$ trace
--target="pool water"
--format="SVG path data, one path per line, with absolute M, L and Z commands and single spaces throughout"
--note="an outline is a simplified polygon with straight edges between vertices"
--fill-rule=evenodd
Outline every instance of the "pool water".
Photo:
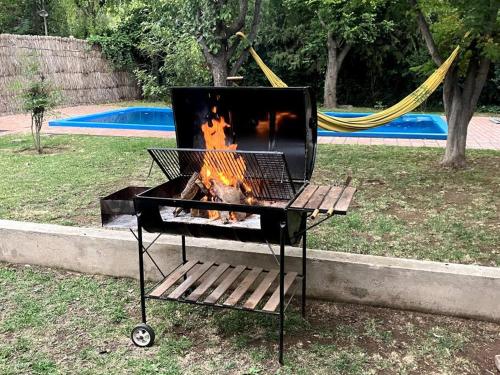
M 49 121 L 49 126 L 84 127 L 91 128 L 125 129 L 140 130 L 171 131 L 175 130 L 172 110 L 168 108 L 140 107 L 132 107 L 122 109 L 109 111 L 88 115 L 72 117 L 72 118 Z
M 172 110 L 168 108 L 133 107 L 65 119 L 49 121 L 49 126 L 57 126 L 76 127 L 122 129 L 141 130 L 174 131 L 175 127 Z M 378 127 L 357 132 L 345 133 L 335 132 L 319 129 L 318 134 L 322 136 L 353 137 L 398 138 L 429 139 L 447 139 L 447 124 L 440 116 L 425 114 L 407 114 L 385 125 Z M 368 115 L 366 113 L 343 113 L 325 112 L 338 117 L 356 117 Z
M 136 110 L 132 111 L 124 110 L 117 113 L 111 113 L 93 118 L 89 119 L 88 121 L 96 123 L 129 124 L 144 125 L 153 125 L 160 126 L 172 123 L 172 112 L 167 112 L 163 110 L 157 110 L 149 109 L 147 110 Z

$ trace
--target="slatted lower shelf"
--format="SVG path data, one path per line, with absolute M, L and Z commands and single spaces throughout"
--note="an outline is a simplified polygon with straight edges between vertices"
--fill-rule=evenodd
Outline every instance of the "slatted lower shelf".
M 226 263 L 218 264 L 211 262 L 203 262 L 195 260 L 190 260 L 178 267 L 168 275 L 147 294 L 145 298 L 159 299 L 237 309 L 276 314 L 279 307 L 279 270 L 266 270 L 256 267 L 252 268 L 242 265 L 233 266 Z M 301 276 L 294 272 L 287 272 L 284 278 L 285 302 L 290 300 Z

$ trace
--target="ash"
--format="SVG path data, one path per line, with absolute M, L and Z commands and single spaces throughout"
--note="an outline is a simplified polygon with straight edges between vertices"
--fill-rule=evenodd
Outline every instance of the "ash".
M 224 227 L 244 228 L 261 230 L 260 215 L 253 214 L 247 217 L 241 221 L 231 221 L 225 225 L 221 219 L 214 219 L 199 217 L 194 217 L 188 212 L 182 211 L 176 216 L 174 216 L 173 207 L 162 206 L 160 209 L 160 214 L 163 221 L 168 222 L 190 224 L 199 224 L 212 225 Z

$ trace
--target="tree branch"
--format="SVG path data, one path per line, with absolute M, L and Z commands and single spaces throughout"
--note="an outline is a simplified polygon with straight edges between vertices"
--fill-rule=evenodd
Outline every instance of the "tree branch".
M 418 5 L 416 0 L 408 0 L 410 5 L 414 8 L 417 14 L 417 22 L 420 30 L 430 54 L 433 60 L 439 67 L 444 61 L 438 51 L 437 47 L 430 31 L 429 26 L 419 6 Z
M 238 17 L 227 29 L 227 35 L 230 36 L 239 31 L 242 29 L 245 23 L 245 19 L 248 11 L 248 1 L 250 0 L 240 0 L 239 3 L 239 13 Z
M 318 10 L 317 14 L 320 24 L 326 29 L 328 28 L 326 24 L 322 18 Z
M 248 36 L 248 41 L 251 46 L 256 37 L 261 17 L 261 10 L 262 0 L 255 0 L 253 17 L 252 22 Z M 234 76 L 238 71 L 247 58 L 249 53 L 248 50 L 244 50 L 231 69 L 230 75 Z M 228 53 L 228 58 L 231 58 L 235 51 L 238 44 L 238 42 L 235 42 Z
M 202 49 L 203 55 L 204 55 L 206 60 L 210 67 L 213 63 L 213 57 L 204 38 L 200 36 L 197 40 Z
M 463 94 L 466 102 L 472 114 L 475 110 L 480 96 L 487 78 L 491 61 L 486 57 L 482 56 L 479 60 L 475 62 L 474 74 L 469 75 L 469 71 L 464 84 L 464 89 Z
M 473 49 L 474 53 L 469 60 L 462 91 L 464 97 L 471 98 L 473 93 L 475 84 L 474 83 L 477 74 L 479 61 L 478 60 L 477 52 Z
M 351 44 L 347 43 L 341 50 L 337 58 L 337 63 L 338 69 L 339 71 L 346 56 L 350 50 L 352 46 Z
M 451 112 L 453 102 L 453 98 L 456 90 L 460 90 L 457 83 L 457 66 L 451 66 L 445 78 L 443 85 L 443 102 L 445 113 L 447 117 Z

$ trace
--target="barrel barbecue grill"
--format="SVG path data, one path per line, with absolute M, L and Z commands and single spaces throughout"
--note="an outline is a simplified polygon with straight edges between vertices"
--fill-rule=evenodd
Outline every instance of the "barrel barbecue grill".
M 249 311 L 275 315 L 279 318 L 279 362 L 283 364 L 283 327 L 286 307 L 297 289 L 301 287 L 301 314 L 305 317 L 306 295 L 306 234 L 308 230 L 334 215 L 346 213 L 355 192 L 348 182 L 331 186 L 320 186 L 309 184 L 314 165 L 317 139 L 317 125 L 315 101 L 309 88 L 293 88 L 219 87 L 201 88 L 172 88 L 172 103 L 176 128 L 177 148 L 154 148 L 147 151 L 168 180 L 155 187 L 128 187 L 101 199 L 101 212 L 103 225 L 109 227 L 130 228 L 138 243 L 142 322 L 132 330 L 132 341 L 139 346 L 152 346 L 154 341 L 154 331 L 146 322 L 146 299 L 164 300 Z M 272 244 L 279 244 L 278 269 L 264 269 L 256 267 L 187 259 L 185 236 L 267 243 L 272 252 Z M 171 273 L 165 274 L 148 251 L 161 233 L 178 234 L 181 238 L 181 262 Z M 302 265 L 300 270 L 285 272 L 285 246 L 298 244 L 302 240 Z M 145 253 L 164 278 L 147 292 L 145 287 L 144 262 Z M 159 235 L 146 247 L 143 242 L 143 230 Z M 224 197 L 237 195 L 236 201 Z M 219 190 L 228 194 L 217 194 Z

